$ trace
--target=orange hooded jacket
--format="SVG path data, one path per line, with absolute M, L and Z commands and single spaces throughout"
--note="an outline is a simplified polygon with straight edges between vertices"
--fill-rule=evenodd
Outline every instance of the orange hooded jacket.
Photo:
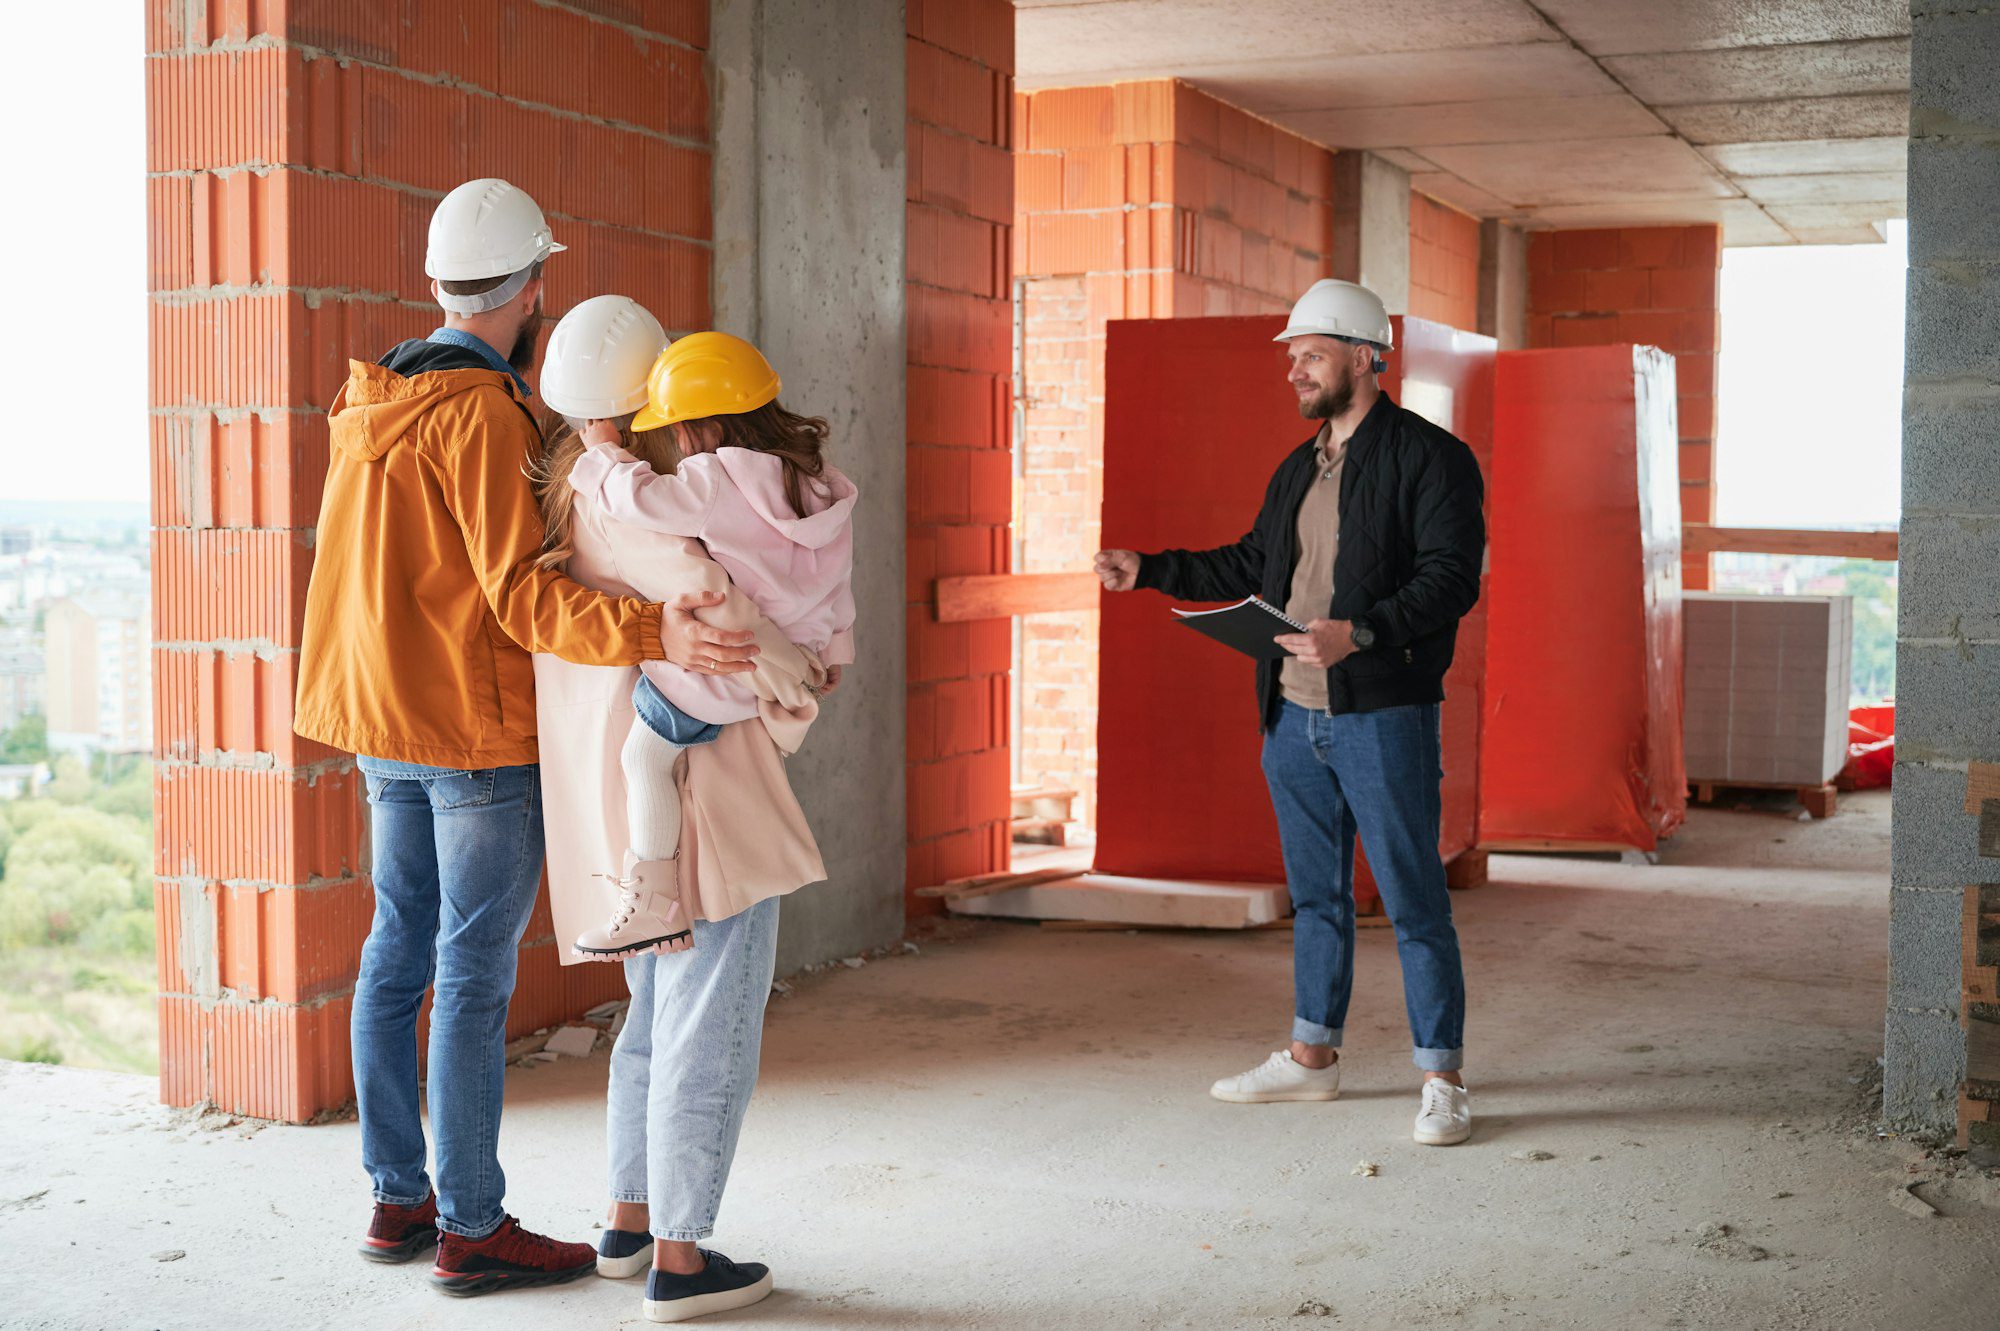
M 582 665 L 628 666 L 663 656 L 660 605 L 597 593 L 533 562 L 542 551 L 543 520 L 525 469 L 540 447 L 540 434 L 510 376 L 485 368 L 425 369 L 406 375 L 379 364 L 350 361 L 350 376 L 330 412 L 332 453 L 316 538 L 316 555 L 307 597 L 294 725 L 298 734 L 349 752 L 397 761 L 465 769 L 532 763 L 538 758 L 532 652 L 543 650 Z M 384 360 L 404 367 L 465 362 L 445 350 L 407 343 Z

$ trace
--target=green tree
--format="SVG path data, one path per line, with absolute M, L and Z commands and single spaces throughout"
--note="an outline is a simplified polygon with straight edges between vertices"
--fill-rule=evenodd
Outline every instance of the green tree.
M 1846 591 L 1854 600 L 1854 624 L 1852 694 L 1859 701 L 1873 703 L 1894 695 L 1895 683 L 1897 589 L 1892 578 L 1895 566 L 1875 561 L 1845 560 L 1830 570 L 1843 578 Z
M 24 713 L 14 726 L 0 734 L 0 765 L 46 762 L 49 757 L 46 714 L 39 710 Z
M 138 820 L 93 809 L 37 800 L 22 802 L 8 813 L 14 832 L 0 884 L 0 940 L 15 946 L 63 945 L 88 937 L 99 945 L 134 951 L 145 941 L 142 931 L 120 916 L 150 909 L 152 890 L 146 830 Z

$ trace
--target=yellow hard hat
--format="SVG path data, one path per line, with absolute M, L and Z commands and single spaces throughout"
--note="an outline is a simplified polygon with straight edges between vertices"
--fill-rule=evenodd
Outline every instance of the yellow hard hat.
M 643 432 L 681 421 L 717 415 L 747 413 L 775 400 L 782 384 L 776 371 L 754 345 L 738 337 L 713 331 L 692 334 L 670 343 L 657 357 L 648 376 L 648 401 L 633 420 L 632 429 Z

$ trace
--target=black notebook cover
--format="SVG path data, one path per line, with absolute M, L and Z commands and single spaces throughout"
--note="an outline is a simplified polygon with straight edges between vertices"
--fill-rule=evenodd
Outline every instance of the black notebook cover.
M 1173 609 L 1180 623 L 1256 659 L 1277 659 L 1289 654 L 1272 640 L 1278 635 L 1304 632 L 1305 628 L 1260 598 L 1254 596 L 1234 605 L 1213 610 L 1195 611 Z

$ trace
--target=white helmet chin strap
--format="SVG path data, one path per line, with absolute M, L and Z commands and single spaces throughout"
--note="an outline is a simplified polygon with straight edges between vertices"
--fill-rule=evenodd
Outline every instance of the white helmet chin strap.
M 433 280 L 432 287 L 434 299 L 440 307 L 449 312 L 462 315 L 471 315 L 487 312 L 504 306 L 518 295 L 532 278 L 532 266 L 515 272 L 498 286 L 487 292 L 469 295 L 452 294 L 444 290 L 440 282 Z

